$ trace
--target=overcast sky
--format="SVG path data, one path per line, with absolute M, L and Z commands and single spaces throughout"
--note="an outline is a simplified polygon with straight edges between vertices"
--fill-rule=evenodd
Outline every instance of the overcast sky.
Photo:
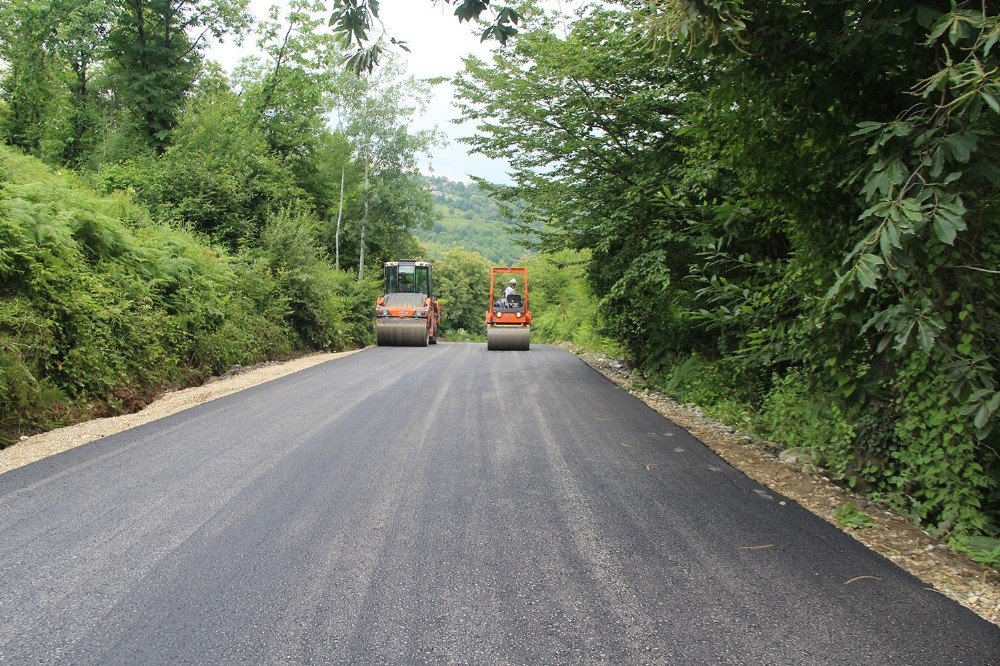
M 411 51 L 401 56 L 411 75 L 419 78 L 452 77 L 462 68 L 461 58 L 466 55 L 476 55 L 485 59 L 489 57 L 493 43 L 480 44 L 476 26 L 459 22 L 453 15 L 454 8 L 443 4 L 436 7 L 428 0 L 380 0 L 380 16 L 390 35 L 406 42 Z M 448 136 L 448 146 L 434 148 L 432 158 L 422 160 L 421 170 L 426 173 L 445 176 L 453 180 L 468 181 L 470 175 L 483 177 L 491 181 L 510 182 L 506 175 L 506 162 L 488 159 L 479 155 L 469 155 L 466 146 L 457 139 L 474 131 L 467 125 L 455 125 L 452 121 L 459 115 L 453 104 L 453 88 L 449 82 L 434 86 L 432 99 L 425 115 L 413 119 L 412 129 L 437 128 Z M 251 37 L 240 47 L 227 43 L 212 45 L 205 54 L 231 71 L 240 57 L 256 50 L 255 39 Z M 258 19 L 264 17 L 272 4 L 286 4 L 284 0 L 272 1 L 251 0 L 250 9 Z

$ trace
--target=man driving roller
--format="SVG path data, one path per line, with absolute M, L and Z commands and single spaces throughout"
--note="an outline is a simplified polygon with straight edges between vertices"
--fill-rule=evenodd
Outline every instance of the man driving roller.
M 504 298 L 507 299 L 511 296 L 516 296 L 516 279 L 512 278 L 504 292 Z

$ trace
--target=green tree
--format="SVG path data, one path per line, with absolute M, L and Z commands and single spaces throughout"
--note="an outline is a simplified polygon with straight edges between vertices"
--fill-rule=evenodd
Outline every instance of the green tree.
M 140 159 L 120 168 L 105 168 L 105 179 L 128 178 L 127 184 L 164 219 L 181 222 L 209 235 L 233 249 L 256 242 L 269 219 L 283 209 L 307 208 L 305 193 L 296 187 L 293 176 L 272 152 L 262 130 L 249 125 L 234 93 L 227 91 L 209 91 L 192 99 L 173 132 L 173 143 L 161 156 Z M 119 188 L 127 183 L 117 181 Z
M 91 152 L 95 141 L 100 108 L 95 99 L 98 94 L 92 88 L 92 78 L 104 55 L 105 44 L 112 16 L 112 4 L 107 0 L 53 0 L 52 8 L 56 27 L 50 41 L 53 49 L 72 72 L 67 108 L 66 129 L 60 152 L 60 162 L 76 167 Z
M 347 239 L 356 249 L 359 259 L 359 280 L 364 274 L 366 249 L 374 250 L 375 260 L 383 260 L 402 247 L 416 249 L 408 230 L 415 227 L 429 227 L 433 220 L 432 199 L 416 169 L 416 155 L 429 149 L 438 140 L 438 132 L 426 130 L 411 132 L 408 127 L 410 117 L 426 105 L 429 92 L 428 85 L 411 77 L 404 77 L 398 64 L 390 62 L 374 73 L 358 81 L 361 93 L 344 99 L 340 108 L 342 125 L 355 150 L 355 158 L 363 175 L 360 210 L 353 212 L 355 234 Z
M 0 58 L 8 64 L 0 82 L 0 90 L 6 103 L 0 118 L 0 131 L 7 142 L 33 154 L 39 154 L 47 123 L 50 119 L 53 100 L 59 93 L 58 76 L 53 57 L 48 47 L 55 32 L 50 3 L 38 0 L 12 0 L 0 6 Z
M 114 20 L 107 39 L 109 51 L 115 63 L 114 90 L 121 103 L 135 119 L 143 139 L 160 154 L 164 151 L 184 100 L 200 70 L 201 53 L 209 37 L 221 38 L 228 33 L 241 33 L 247 24 L 246 0 L 118 0 L 115 4 Z
M 241 61 L 235 76 L 247 109 L 254 123 L 262 128 L 272 148 L 296 168 L 302 168 L 314 143 L 326 131 L 325 118 L 335 104 L 335 98 L 348 75 L 340 70 L 341 52 L 334 37 L 322 31 L 324 4 L 320 2 L 294 0 L 283 16 L 277 6 L 272 7 L 268 19 L 259 25 L 258 48 L 264 57 L 250 56 Z
M 472 333 L 481 333 L 485 328 L 484 315 L 487 305 L 489 272 L 491 265 L 489 261 L 477 253 L 453 248 L 433 258 L 434 264 L 434 273 L 442 308 L 442 325 L 445 332 L 461 330 Z
M 509 160 L 514 186 L 487 185 L 487 189 L 504 204 L 500 212 L 519 221 L 519 230 L 534 235 L 539 219 L 547 223 L 538 235 L 543 249 L 557 251 L 563 248 L 593 249 L 588 273 L 598 294 L 604 295 L 610 327 L 642 358 L 652 360 L 696 342 L 696 337 L 682 326 L 664 326 L 663 314 L 681 306 L 670 291 L 671 275 L 684 275 L 694 256 L 697 240 L 686 226 L 664 219 L 658 194 L 683 162 L 689 139 L 667 140 L 682 126 L 690 103 L 679 80 L 700 75 L 683 65 L 650 67 L 658 59 L 653 43 L 645 37 L 645 17 L 618 11 L 597 9 L 577 22 L 564 40 L 555 36 L 555 24 L 540 15 L 528 15 L 534 29 L 522 33 L 510 48 L 489 63 L 468 59 L 466 73 L 456 81 L 464 116 L 480 123 L 485 132 L 469 140 L 475 151 Z M 642 294 L 658 307 L 635 307 L 634 297 Z
M 331 113 L 340 118 L 344 101 L 365 93 L 363 83 L 339 66 L 342 57 L 338 39 L 321 29 L 325 12 L 323 3 L 295 1 L 283 16 L 278 7 L 272 7 L 269 17 L 259 28 L 258 46 L 263 57 L 246 57 L 237 68 L 235 77 L 249 122 L 262 129 L 272 149 L 295 174 L 297 185 L 306 192 L 324 226 L 323 237 L 329 237 L 335 264 L 339 268 L 339 229 L 347 197 L 355 195 L 360 177 L 352 159 L 353 146 L 343 129 L 343 122 L 334 132 L 329 129 L 326 119 Z

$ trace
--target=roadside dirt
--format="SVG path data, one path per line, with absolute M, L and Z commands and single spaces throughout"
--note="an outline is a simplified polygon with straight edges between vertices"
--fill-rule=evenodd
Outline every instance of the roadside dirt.
M 167 393 L 138 412 L 117 416 L 92 420 L 24 438 L 14 445 L 0 451 L 0 474 L 56 454 L 155 420 L 230 394 L 358 351 L 354 350 L 337 353 L 315 353 L 284 362 L 266 362 L 247 367 L 235 368 L 218 377 L 211 378 L 201 385 Z
M 589 365 L 666 417 L 690 432 L 729 463 L 751 478 L 786 496 L 923 581 L 928 587 L 954 600 L 992 623 L 1000 625 L 1000 573 L 952 551 L 915 525 L 881 505 L 845 491 L 810 464 L 807 456 L 784 450 L 779 444 L 759 440 L 712 419 L 695 407 L 683 405 L 660 393 L 643 388 L 644 382 L 640 373 L 622 361 L 586 351 L 570 343 L 559 346 L 577 355 Z M 840 528 L 833 514 L 837 509 L 850 503 L 871 516 L 874 526 L 865 528 Z

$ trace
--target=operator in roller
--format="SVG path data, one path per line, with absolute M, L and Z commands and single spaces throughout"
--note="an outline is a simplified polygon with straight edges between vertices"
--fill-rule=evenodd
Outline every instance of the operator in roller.
M 512 278 L 504 292 L 504 299 L 507 299 L 511 296 L 516 296 L 516 279 Z

